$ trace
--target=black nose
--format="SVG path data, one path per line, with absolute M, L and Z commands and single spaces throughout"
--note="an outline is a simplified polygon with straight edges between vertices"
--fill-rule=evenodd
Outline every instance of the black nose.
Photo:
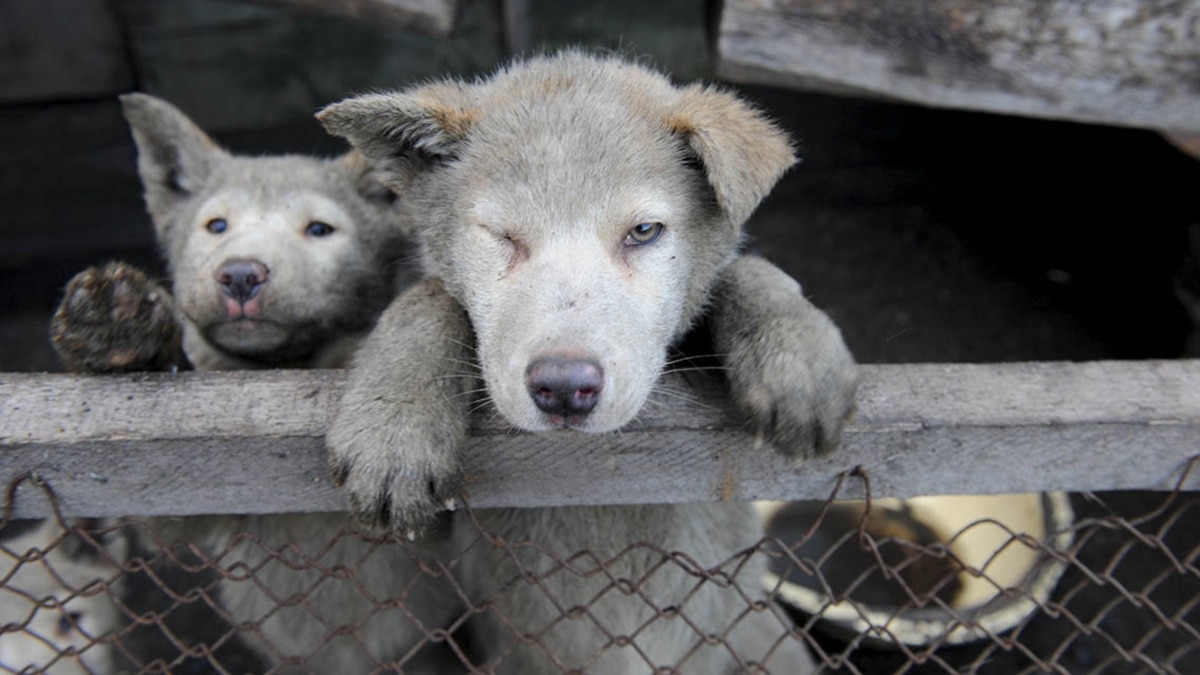
M 243 303 L 255 297 L 267 281 L 269 273 L 267 267 L 262 263 L 256 260 L 239 259 L 227 261 L 217 270 L 216 277 L 222 292 L 227 296 Z
M 527 388 L 537 407 L 545 413 L 564 416 L 571 415 L 585 415 L 593 410 L 597 404 L 603 385 L 603 370 L 599 363 L 588 359 L 573 359 L 556 356 L 543 356 L 532 361 L 526 370 L 526 382 Z

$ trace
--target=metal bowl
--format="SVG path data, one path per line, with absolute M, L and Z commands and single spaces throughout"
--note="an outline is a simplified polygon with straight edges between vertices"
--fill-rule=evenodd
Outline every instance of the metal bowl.
M 784 548 L 776 550 L 763 584 L 783 601 L 804 614 L 817 617 L 817 625 L 840 638 L 862 635 L 864 640 L 883 646 L 968 643 L 1015 627 L 1046 602 L 1066 565 L 1061 554 L 1072 546 L 1072 509 L 1064 492 L 987 496 L 946 496 L 872 500 L 869 511 L 862 501 L 823 503 L 761 502 L 758 507 L 767 532 Z

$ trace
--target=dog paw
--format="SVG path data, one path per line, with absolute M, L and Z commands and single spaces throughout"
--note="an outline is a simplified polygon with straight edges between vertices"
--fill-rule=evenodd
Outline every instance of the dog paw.
M 462 310 L 436 280 L 427 280 L 408 289 L 390 305 L 359 350 L 350 369 L 340 408 L 326 436 L 333 482 L 345 489 L 354 518 L 368 529 L 398 533 L 412 539 L 428 532 L 440 512 L 453 508 L 461 483 L 460 451 L 468 436 L 471 391 L 476 387 L 470 326 Z
M 101 267 L 92 267 L 78 274 L 68 283 L 62 300 L 51 321 L 51 341 L 64 364 L 71 371 L 95 373 L 175 369 L 185 364 L 182 348 L 182 329 L 175 316 L 173 299 L 168 292 L 138 269 L 123 263 L 114 262 Z
M 798 283 L 764 260 L 743 256 L 724 277 L 714 307 L 714 343 L 724 360 L 733 401 L 749 431 L 785 454 L 800 457 L 820 456 L 834 451 L 840 444 L 843 427 L 854 411 L 858 377 L 857 367 L 834 322 L 804 298 Z
M 760 326 L 758 338 L 742 348 L 740 356 L 730 363 L 730 383 L 734 401 L 748 429 L 758 437 L 786 454 L 803 457 L 824 455 L 834 451 L 840 445 L 842 428 L 853 412 L 858 379 L 856 366 L 831 321 L 819 322 L 788 317 L 778 317 Z
M 331 427 L 329 441 L 331 474 L 334 484 L 346 490 L 351 514 L 362 527 L 372 531 L 398 533 L 412 540 L 429 532 L 441 512 L 455 508 L 462 476 L 456 453 L 445 451 L 453 430 L 435 428 L 437 423 L 428 424 L 424 430 L 410 423 L 396 429 L 394 419 L 380 426 L 369 423 L 370 417 L 340 416 Z

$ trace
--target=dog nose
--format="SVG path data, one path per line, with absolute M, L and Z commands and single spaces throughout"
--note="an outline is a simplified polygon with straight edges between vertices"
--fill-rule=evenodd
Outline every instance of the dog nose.
M 247 259 L 229 260 L 216 271 L 216 278 L 223 294 L 243 304 L 256 296 L 268 279 L 269 272 L 266 266 L 260 261 Z
M 545 413 L 556 415 L 585 415 L 591 412 L 597 404 L 603 385 L 603 370 L 600 364 L 592 360 L 566 358 L 555 356 L 542 356 L 531 362 L 526 373 L 527 388 L 537 407 Z

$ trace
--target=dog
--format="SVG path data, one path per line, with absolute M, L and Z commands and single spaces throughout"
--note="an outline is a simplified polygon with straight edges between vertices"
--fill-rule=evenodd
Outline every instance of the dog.
M 749 432 L 797 459 L 832 451 L 853 408 L 857 369 L 834 323 L 805 299 L 798 284 L 764 260 L 739 254 L 744 222 L 795 159 L 786 134 L 733 94 L 702 85 L 676 86 L 658 72 L 625 60 L 570 51 L 521 61 L 475 83 L 447 79 L 396 92 L 359 96 L 328 106 L 317 117 L 370 159 L 416 227 L 427 277 L 390 305 L 353 360 L 346 391 L 327 437 L 333 479 L 346 489 L 354 516 L 365 525 L 417 536 L 456 496 L 464 472 L 459 451 L 468 437 L 472 393 L 482 388 L 487 403 L 516 429 L 540 434 L 607 433 L 627 425 L 646 404 L 667 367 L 668 351 L 704 320 Z M 754 602 L 763 565 L 759 555 L 728 568 L 736 553 L 753 547 L 762 535 L 750 503 L 479 510 L 479 526 L 501 540 L 535 543 L 512 551 L 466 542 L 461 580 L 482 607 L 477 627 L 483 667 L 506 673 L 588 672 L 629 673 L 665 668 L 706 674 L 763 668 L 795 674 L 813 669 L 807 648 L 769 604 Z M 555 563 L 583 550 L 606 563 L 604 573 L 571 571 Z M 720 568 L 732 583 L 701 583 L 671 552 L 683 551 L 704 570 Z M 456 536 L 473 537 L 472 527 L 456 527 Z
M 64 363 L 75 372 L 111 372 L 194 367 L 203 370 L 341 366 L 413 270 L 402 265 L 408 235 L 394 208 L 395 195 L 380 184 L 360 154 L 352 151 L 335 160 L 301 156 L 238 157 L 220 148 L 184 114 L 166 102 L 142 93 L 120 98 L 138 149 L 138 167 L 155 233 L 169 267 L 172 293 L 132 266 L 117 262 L 87 270 L 72 279 L 52 323 L 52 340 Z M 365 539 L 351 531 L 345 513 L 154 518 L 155 541 L 184 540 L 199 545 L 237 577 L 220 582 L 221 604 L 236 622 L 258 627 L 242 633 L 260 657 L 273 666 L 298 662 L 315 672 L 362 673 L 414 651 L 431 630 L 449 621 L 456 603 L 436 577 L 422 574 L 418 555 L 407 546 Z M 351 571 L 345 578 L 328 578 L 324 570 L 341 567 Z
M 112 598 L 121 596 L 121 580 L 118 564 L 127 554 L 127 539 L 106 532 L 89 539 L 64 529 L 54 520 L 39 521 L 6 521 L 0 546 L 0 577 L 5 580 L 0 592 L 0 668 L 6 672 L 42 672 L 58 675 L 114 672 L 115 653 L 111 643 L 99 640 L 120 623 L 120 611 Z

